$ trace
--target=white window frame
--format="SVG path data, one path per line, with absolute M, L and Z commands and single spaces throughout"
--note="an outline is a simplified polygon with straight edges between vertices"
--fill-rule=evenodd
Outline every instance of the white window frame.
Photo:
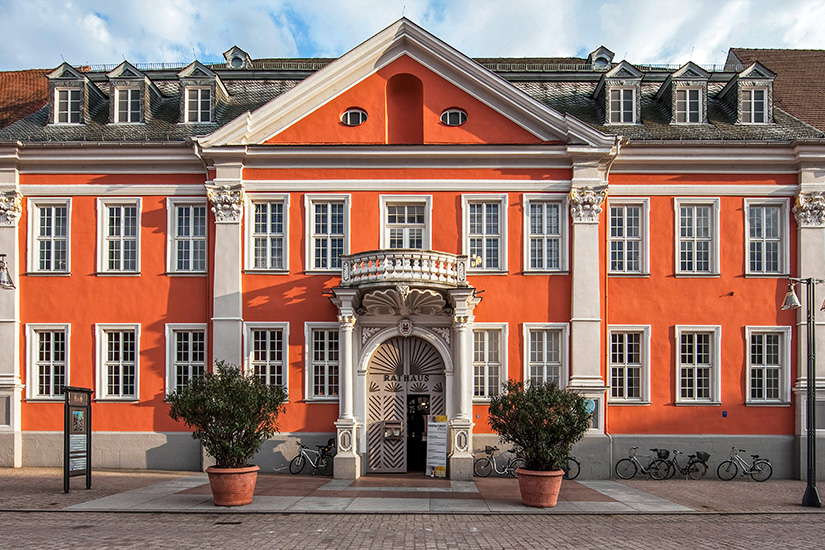
M 607 252 L 608 272 L 610 276 L 648 276 L 650 272 L 650 241 L 649 220 L 650 198 L 637 198 L 623 197 L 621 198 L 609 199 L 607 206 L 607 218 L 608 248 Z M 639 270 L 628 270 L 626 257 L 627 247 L 624 247 L 625 257 L 624 261 L 625 269 L 621 270 L 613 270 L 612 259 L 612 247 L 614 242 L 621 242 L 625 243 L 629 240 L 626 235 L 620 238 L 612 237 L 612 207 L 620 207 L 625 209 L 624 219 L 626 222 L 626 207 L 636 207 L 640 208 L 640 247 Z
M 280 344 L 281 342 L 282 356 L 280 367 L 282 371 L 282 385 L 286 391 L 289 387 L 289 322 L 244 322 L 244 372 L 250 376 L 254 376 L 254 345 L 253 332 L 259 330 L 277 330 L 281 331 Z
M 792 326 L 745 326 L 745 350 L 747 370 L 747 384 L 745 400 L 746 405 L 790 405 L 791 401 L 792 384 L 791 380 Z M 752 383 L 752 371 L 751 337 L 756 334 L 771 334 L 779 336 L 780 344 L 779 357 L 780 355 L 779 394 L 779 399 L 756 399 L 751 397 Z
M 26 323 L 26 330 L 26 378 L 27 384 L 26 401 L 65 401 L 63 393 L 40 394 L 39 389 L 39 344 L 38 337 L 40 333 L 49 332 L 64 332 L 64 387 L 70 386 L 70 362 L 71 357 L 70 346 L 71 325 L 67 323 L 51 324 L 37 323 Z M 50 376 L 52 383 L 54 378 L 53 370 Z
M 609 110 L 608 117 L 608 124 L 636 124 L 637 102 L 637 91 L 636 87 L 619 86 L 617 87 L 611 87 L 607 90 Z M 624 93 L 631 92 L 632 110 L 630 114 L 630 120 L 625 120 L 625 112 L 622 106 L 625 100 Z M 613 92 L 618 91 L 620 96 L 619 100 L 620 108 L 617 112 L 613 110 Z M 619 114 L 618 121 L 612 120 L 615 113 Z
M 29 274 L 45 274 L 68 275 L 71 270 L 71 218 L 72 202 L 71 198 L 29 198 L 28 233 L 27 261 Z M 63 239 L 55 239 L 54 236 L 47 238 L 40 238 L 39 233 L 41 208 L 66 207 L 66 269 L 54 269 L 54 241 Z M 40 269 L 39 260 L 39 243 L 43 240 L 47 240 L 52 243 L 51 248 L 51 269 Z M 54 232 L 54 225 L 51 230 Z
M 675 197 L 674 202 L 674 215 L 675 263 L 674 267 L 676 276 L 703 277 L 718 277 L 720 273 L 720 236 L 719 232 L 720 216 L 720 199 L 716 197 L 712 198 L 698 197 Z M 683 206 L 687 207 L 696 206 L 711 207 L 710 248 L 709 271 L 681 270 L 681 215 L 680 211 Z M 694 247 L 694 266 L 696 261 Z
M 675 330 L 675 358 L 674 362 L 675 368 L 675 393 L 677 405 L 721 405 L 721 326 L 715 325 L 700 326 L 676 325 Z M 683 334 L 695 333 L 710 334 L 711 349 L 710 354 L 711 363 L 710 368 L 710 386 L 708 399 L 686 398 L 681 398 L 681 338 Z
M 472 343 L 473 347 L 470 365 L 473 370 L 473 386 L 471 389 L 474 403 L 489 403 L 491 396 L 489 393 L 489 373 L 485 370 L 485 391 L 483 396 L 475 396 L 475 366 L 476 366 L 474 345 L 476 332 L 499 332 L 499 379 L 498 396 L 503 390 L 503 384 L 507 382 L 508 378 L 508 330 L 509 328 L 507 323 L 474 323 L 472 327 Z M 485 360 L 485 364 L 490 362 Z
M 95 401 L 138 402 L 140 397 L 140 361 L 141 349 L 140 344 L 141 324 L 134 324 L 119 323 L 115 324 L 95 324 L 96 369 L 96 380 L 97 388 L 95 394 Z M 124 395 L 109 395 L 107 373 L 105 367 L 107 356 L 107 340 L 105 335 L 110 332 L 135 332 L 135 393 Z
M 206 274 L 209 263 L 209 207 L 205 198 L 197 197 L 169 197 L 167 200 L 167 274 L 180 275 L 202 275 Z M 177 267 L 177 244 L 180 239 L 176 238 L 177 226 L 177 208 L 181 206 L 196 206 L 205 208 L 205 235 L 203 239 L 205 242 L 205 264 L 203 270 L 179 270 Z M 202 240 L 199 238 L 195 239 L 189 238 L 190 242 L 194 240 Z M 190 264 L 191 262 L 191 249 L 190 251 Z
M 166 366 L 165 389 L 167 395 L 174 393 L 177 389 L 177 377 L 176 364 L 177 360 L 176 351 L 177 353 L 175 335 L 179 332 L 204 332 L 204 374 L 209 371 L 208 356 L 208 344 L 207 325 L 204 323 L 167 323 L 165 326 L 166 360 Z M 190 382 L 192 378 L 190 371 Z
M 770 117 L 768 116 L 769 90 L 767 86 L 749 86 L 742 89 L 740 111 L 742 115 L 741 124 L 752 124 L 761 125 L 769 123 Z M 753 120 L 757 112 L 754 108 L 755 101 L 753 93 L 760 90 L 764 95 L 763 100 L 763 109 L 761 112 L 763 119 L 760 123 Z M 744 120 L 746 112 L 744 104 L 748 104 L 750 108 L 748 112 L 751 120 Z M 747 99 L 745 97 L 746 93 L 751 96 Z
M 523 379 L 526 382 L 532 380 L 531 373 L 531 345 L 530 334 L 534 331 L 553 331 L 559 333 L 559 355 L 560 359 L 559 370 L 559 388 L 565 388 L 569 383 L 569 346 L 570 328 L 568 323 L 523 323 Z M 548 381 L 545 375 L 544 382 Z
M 209 86 L 187 86 L 184 91 L 185 115 L 185 123 L 209 123 L 213 122 L 214 115 L 213 100 L 213 89 Z M 204 112 L 202 108 L 203 101 L 202 94 L 203 91 L 209 91 L 209 102 L 208 117 L 203 116 Z M 198 107 L 196 111 L 190 110 L 190 93 L 196 93 L 196 99 Z
M 313 332 L 317 330 L 340 332 L 340 328 L 338 323 L 319 322 L 304 322 L 304 343 L 305 369 L 304 400 L 310 403 L 314 402 L 323 403 L 338 402 L 340 397 L 342 382 L 340 344 L 340 335 L 339 339 L 338 380 L 338 395 L 332 396 L 316 396 L 314 392 L 314 356 L 313 358 L 314 345 Z
M 278 273 L 289 273 L 289 214 L 290 194 L 255 193 L 254 195 L 247 194 L 246 198 L 245 237 L 245 265 L 247 271 Z M 256 226 L 256 217 L 255 206 L 262 203 L 281 203 L 283 210 L 283 233 L 279 236 L 268 232 L 259 234 L 255 232 Z M 283 264 L 281 268 L 261 267 L 255 267 L 255 238 L 266 238 L 268 244 L 271 238 L 282 238 Z M 267 252 L 267 262 L 270 256 Z
M 569 269 L 569 203 L 566 195 L 562 196 L 547 194 L 524 194 L 522 198 L 523 202 L 523 224 L 524 240 L 523 247 L 524 259 L 523 272 L 528 273 L 566 273 Z M 530 212 L 533 203 L 551 203 L 558 204 L 560 209 L 559 222 L 560 226 L 559 245 L 559 266 L 555 268 L 548 268 L 546 256 L 544 260 L 544 266 L 532 268 L 531 243 L 532 238 Z M 534 236 L 543 240 L 556 237 L 545 234 Z
M 379 195 L 381 217 L 380 224 L 380 241 L 382 249 L 390 249 L 390 232 L 388 226 L 388 206 L 395 205 L 415 206 L 424 205 L 424 225 L 422 237 L 422 246 L 421 250 L 432 250 L 432 195 Z
M 790 274 L 790 247 L 789 243 L 790 227 L 790 211 L 788 199 L 758 198 L 744 198 L 744 202 L 745 246 L 744 250 L 745 262 L 744 271 L 747 276 L 777 277 L 784 278 Z M 752 270 L 750 260 L 750 210 L 755 207 L 779 207 L 779 229 L 780 233 L 779 240 L 779 270 L 775 272 Z
M 305 218 L 307 222 L 305 228 L 306 245 L 305 250 L 305 271 L 320 273 L 337 273 L 341 271 L 341 267 L 314 267 L 314 256 L 315 248 L 314 244 L 315 236 L 315 205 L 321 203 L 338 202 L 343 203 L 344 226 L 343 243 L 343 255 L 348 255 L 350 250 L 350 222 L 351 198 L 349 194 L 305 194 Z M 327 256 L 328 261 L 331 261 L 331 257 Z
M 463 254 L 469 257 L 468 268 L 469 273 L 485 273 L 506 274 L 508 270 L 508 196 L 505 192 L 501 194 L 462 194 L 462 240 Z M 489 204 L 494 203 L 499 204 L 499 231 L 497 235 L 499 240 L 498 255 L 498 267 L 484 267 L 488 259 L 485 252 L 481 259 L 482 266 L 473 266 L 474 261 L 470 254 L 470 204 Z
M 142 107 L 141 96 L 141 91 L 139 87 L 118 87 L 115 89 L 114 108 L 114 122 L 117 124 L 137 124 L 141 122 L 141 111 Z M 122 120 L 122 113 L 120 106 L 122 95 L 126 95 L 126 102 L 127 108 L 125 114 L 126 120 Z M 136 111 L 131 110 L 134 100 L 133 95 L 137 95 L 138 106 Z M 137 120 L 130 120 L 136 117 Z
M 674 123 L 687 125 L 694 124 L 703 124 L 705 119 L 704 112 L 704 100 L 703 96 L 704 90 L 702 86 L 685 86 L 674 89 Z M 690 107 L 690 92 L 694 91 L 697 93 L 698 110 L 697 114 L 699 119 L 695 122 L 689 120 L 691 112 Z M 685 92 L 685 111 L 680 111 L 678 107 L 679 103 L 679 92 Z M 680 114 L 684 114 L 685 120 L 683 121 L 678 120 Z
M 141 270 L 141 238 L 142 216 L 142 198 L 126 197 L 122 198 L 97 198 L 97 274 L 115 274 L 138 275 Z M 136 233 L 134 239 L 128 238 L 123 235 L 112 237 L 108 236 L 109 207 L 131 207 L 136 207 Z M 108 244 L 112 240 L 122 242 L 129 240 L 135 240 L 135 269 L 110 269 L 108 263 Z M 123 246 L 120 250 L 121 256 L 120 262 L 123 263 Z
M 651 325 L 609 325 L 607 342 L 608 350 L 607 372 L 608 388 L 606 395 L 609 404 L 650 405 L 650 367 Z M 612 392 L 613 387 L 612 382 L 612 333 L 634 333 L 641 334 L 640 349 L 640 394 L 639 398 L 613 397 Z
M 83 97 L 83 93 L 80 88 L 72 87 L 55 87 L 53 102 L 54 106 L 53 113 L 54 114 L 53 123 L 63 125 L 77 125 L 82 123 L 82 115 L 83 109 L 82 105 Z M 60 100 L 61 92 L 66 92 L 67 96 L 66 100 Z M 60 121 L 61 114 L 65 114 L 67 121 Z M 72 121 L 72 115 L 74 112 L 77 116 L 77 121 Z M 78 95 L 76 99 L 71 98 L 74 94 Z M 65 105 L 65 109 L 61 108 Z

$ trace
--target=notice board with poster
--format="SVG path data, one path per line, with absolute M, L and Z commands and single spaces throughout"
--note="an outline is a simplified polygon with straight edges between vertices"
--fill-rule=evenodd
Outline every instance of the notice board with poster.
M 91 489 L 91 398 L 92 390 L 87 388 L 64 387 L 65 407 L 64 436 L 64 493 L 69 493 L 69 481 L 70 477 L 86 475 L 86 489 Z
M 428 476 L 435 477 L 446 478 L 447 474 L 447 441 L 448 437 L 447 415 L 431 415 L 428 417 L 427 430 L 427 453 L 426 472 Z

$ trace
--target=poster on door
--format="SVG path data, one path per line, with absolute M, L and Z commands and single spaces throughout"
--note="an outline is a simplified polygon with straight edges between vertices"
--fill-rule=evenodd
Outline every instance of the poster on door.
M 446 478 L 447 472 L 447 438 L 448 432 L 446 415 L 430 415 L 428 418 L 427 431 L 427 452 L 426 473 L 431 477 Z

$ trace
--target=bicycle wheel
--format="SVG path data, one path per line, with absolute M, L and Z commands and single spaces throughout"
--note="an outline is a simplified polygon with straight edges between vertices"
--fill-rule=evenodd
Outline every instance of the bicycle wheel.
M 565 467 L 563 467 L 564 472 L 564 479 L 573 480 L 577 478 L 580 472 L 580 463 L 576 459 L 572 457 L 568 457 Z
M 618 461 L 615 466 L 615 472 L 619 478 L 624 479 L 629 479 L 633 478 L 636 474 L 638 469 L 636 463 L 629 458 L 625 458 Z
M 759 482 L 763 482 L 769 479 L 772 475 L 772 465 L 767 461 L 756 461 L 751 469 L 750 474 L 753 480 Z
M 663 480 L 668 478 L 671 474 L 671 470 L 673 469 L 673 465 L 668 461 L 664 459 L 658 459 L 651 463 L 648 469 L 648 473 L 651 478 L 655 480 Z
M 303 455 L 301 454 L 291 460 L 289 466 L 289 470 L 291 474 L 299 474 L 303 469 L 306 462 Z
M 516 470 L 519 468 L 525 468 L 525 459 L 518 457 L 511 459 L 507 466 L 506 470 L 509 475 L 513 477 L 518 477 Z
M 738 467 L 733 461 L 727 460 L 719 464 L 717 471 L 717 475 L 721 480 L 728 481 L 732 479 L 737 475 L 738 471 Z
M 708 469 L 707 465 L 703 461 L 695 460 L 688 465 L 688 478 L 696 480 L 703 478 L 706 474 Z
M 319 457 L 317 469 L 323 475 L 328 476 L 332 475 L 333 471 L 333 461 L 332 457 L 326 456 L 322 456 L 324 457 Z
M 481 477 L 485 477 L 489 476 L 492 470 L 492 463 L 490 458 L 486 457 L 477 459 L 474 463 L 474 471 L 477 476 Z

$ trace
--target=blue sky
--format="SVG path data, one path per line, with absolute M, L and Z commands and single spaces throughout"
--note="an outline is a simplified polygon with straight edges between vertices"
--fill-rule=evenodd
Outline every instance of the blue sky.
M 56 67 L 64 59 L 73 64 L 116 64 L 126 59 L 133 63 L 160 62 L 220 61 L 222 52 L 236 44 L 254 57 L 338 57 L 404 15 L 455 48 L 472 57 L 532 56 L 537 57 L 585 56 L 602 44 L 630 63 L 682 64 L 690 60 L 702 64 L 722 64 L 729 47 L 825 49 L 825 3 L 821 0 L 339 0 L 118 0 L 0 0 L 0 16 L 5 28 L 0 38 L 0 70 Z

